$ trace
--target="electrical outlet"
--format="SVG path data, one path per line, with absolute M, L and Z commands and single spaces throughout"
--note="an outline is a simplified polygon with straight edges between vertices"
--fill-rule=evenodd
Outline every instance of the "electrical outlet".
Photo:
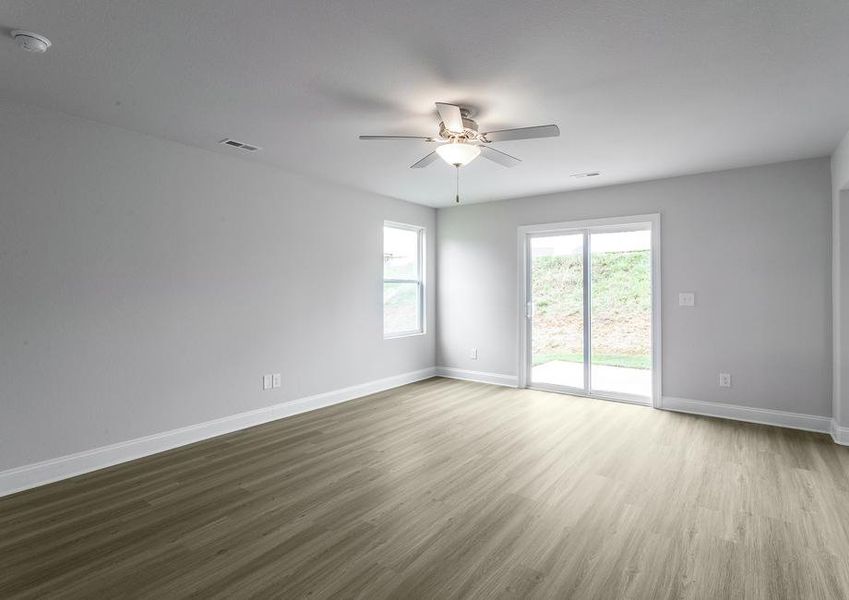
M 276 373 L 272 375 L 272 388 L 280 388 L 281 386 L 281 375 L 280 373 Z
M 264 376 L 263 374 L 262 389 L 264 390 L 268 390 L 272 388 L 273 384 L 273 379 L 271 374 L 265 374 Z
M 475 360 L 479 359 L 478 358 L 478 353 L 477 348 L 472 347 L 470 351 L 470 359 Z
M 731 374 L 727 373 L 719 373 L 719 386 L 729 388 L 731 387 Z
M 686 307 L 695 307 L 695 293 L 691 292 L 683 292 L 679 294 L 679 306 Z

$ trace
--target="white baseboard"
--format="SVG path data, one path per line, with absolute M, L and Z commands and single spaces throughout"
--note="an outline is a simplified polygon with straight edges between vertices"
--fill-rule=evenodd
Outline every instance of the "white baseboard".
M 442 377 L 484 383 L 509 387 L 518 387 L 518 376 L 460 369 L 442 366 L 436 368 L 436 375 Z
M 662 408 L 666 410 L 728 419 L 823 433 L 832 433 L 832 419 L 828 417 L 768 409 L 757 408 L 665 396 L 662 399 Z
M 832 418 L 830 432 L 832 437 L 837 444 L 849 446 L 849 427 L 843 427 L 839 426 L 836 420 Z
M 0 472 L 0 496 L 6 495 L 107 467 L 231 432 L 332 405 L 435 376 L 436 369 L 431 367 L 290 401 L 205 422 L 92 449 Z

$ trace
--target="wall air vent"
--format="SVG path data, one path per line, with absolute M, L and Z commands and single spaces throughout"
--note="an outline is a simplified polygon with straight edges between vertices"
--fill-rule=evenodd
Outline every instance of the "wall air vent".
M 236 148 L 244 151 L 253 152 L 261 150 L 261 147 L 256 146 L 228 138 L 225 138 L 218 143 Z

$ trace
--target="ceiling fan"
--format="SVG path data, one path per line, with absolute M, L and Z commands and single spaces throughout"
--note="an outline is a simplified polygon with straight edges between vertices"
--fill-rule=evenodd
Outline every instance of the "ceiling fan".
M 440 120 L 437 136 L 386 136 L 360 135 L 359 140 L 396 140 L 417 141 L 440 144 L 431 152 L 409 168 L 424 168 L 440 158 L 456 168 L 458 190 L 455 198 L 459 203 L 459 169 L 481 156 L 505 167 L 512 167 L 520 163 L 520 159 L 491 147 L 492 142 L 508 141 L 559 136 L 560 132 L 558 126 L 553 124 L 547 125 L 497 130 L 480 134 L 478 124 L 471 118 L 469 109 L 447 103 L 437 102 L 436 107 Z

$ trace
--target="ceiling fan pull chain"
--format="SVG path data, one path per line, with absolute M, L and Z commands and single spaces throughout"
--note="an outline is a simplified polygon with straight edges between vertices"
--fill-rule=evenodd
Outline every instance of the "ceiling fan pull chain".
M 459 204 L 459 178 L 460 166 L 459 164 L 455 164 L 456 174 L 456 189 L 455 202 Z

